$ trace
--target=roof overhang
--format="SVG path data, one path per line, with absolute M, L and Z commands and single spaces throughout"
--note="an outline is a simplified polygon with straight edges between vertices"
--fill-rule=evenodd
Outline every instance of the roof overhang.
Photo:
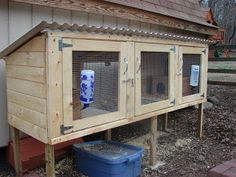
M 209 35 L 209 36 L 214 35 L 217 31 L 218 27 L 203 21 L 197 23 L 193 21 L 189 21 L 186 19 L 181 19 L 171 16 L 165 15 L 152 12 L 131 7 L 119 4 L 104 1 L 92 0 L 53 0 L 55 1 L 47 0 L 12 0 L 12 1 L 25 3 L 39 5 L 43 6 L 59 8 L 64 9 L 78 11 L 82 11 L 90 13 L 105 15 L 110 16 L 117 17 L 149 23 L 154 24 L 160 25 L 165 27 L 179 29 L 188 31 L 202 34 Z
M 98 27 L 92 26 L 82 25 L 78 25 L 74 24 L 74 25 L 65 24 L 61 25 L 55 22 L 51 24 L 44 21 L 34 27 L 24 35 L 10 45 L 1 52 L 0 53 L 0 58 L 3 58 L 9 55 L 20 47 L 27 42 L 36 36 L 44 32 L 52 31 L 63 32 L 63 31 L 76 33 L 74 32 L 84 32 L 94 34 L 94 33 L 101 34 L 117 35 L 132 36 L 150 37 L 154 38 L 165 39 L 181 41 L 193 42 L 206 44 L 210 44 L 214 43 L 214 41 L 206 39 L 188 36 L 185 36 L 174 34 L 159 32 L 153 32 L 123 28 Z

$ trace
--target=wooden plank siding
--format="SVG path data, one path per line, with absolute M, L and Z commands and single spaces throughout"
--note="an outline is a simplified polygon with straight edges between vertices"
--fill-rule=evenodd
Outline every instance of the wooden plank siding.
M 2 50 L 40 22 L 44 20 L 48 22 L 68 23 L 79 24 L 116 27 L 126 27 L 141 26 L 142 29 L 150 29 L 150 24 L 147 23 L 133 22 L 129 20 L 113 17 L 101 15 L 98 16 L 84 12 L 67 10 L 63 10 L 56 8 L 47 7 L 14 2 L 6 0 L 0 0 L 0 19 L 1 23 L 0 28 L 0 50 Z M 17 52 L 11 55 L 8 59 L 7 65 L 9 66 L 8 76 L 14 79 L 21 79 L 16 74 L 12 75 L 11 69 L 18 68 L 18 73 L 24 73 L 23 67 L 32 67 L 31 70 L 37 68 L 33 75 L 27 76 L 23 79 L 26 81 L 32 79 L 32 83 L 43 83 L 45 80 L 38 76 L 43 75 L 43 69 L 45 66 L 45 61 L 39 59 L 44 56 L 43 49 L 39 47 L 44 45 L 38 41 L 33 42 L 17 50 Z M 0 127 L 0 147 L 6 145 L 7 145 L 9 139 L 8 135 L 9 131 L 7 124 L 7 111 L 6 94 L 7 96 L 5 80 L 5 63 L 2 59 L 0 62 L 0 119 L 1 122 Z M 21 98 L 26 100 L 20 105 L 25 109 L 30 109 L 36 112 L 32 112 L 29 114 L 41 114 L 37 117 L 44 117 L 40 115 L 46 113 L 46 109 L 44 106 L 47 102 L 42 98 L 42 90 L 40 95 L 34 96 L 26 95 L 9 89 L 8 94 L 10 99 L 12 99 L 10 106 L 15 105 L 19 106 Z M 36 40 L 43 42 L 39 36 Z M 34 52 L 28 53 L 27 48 Z M 17 60 L 18 56 L 22 60 Z M 24 72 L 27 74 L 28 70 Z M 41 126 L 44 123 L 40 123 Z M 27 117 L 25 118 L 29 121 Z
M 205 34 L 208 35 L 212 35 L 216 33 L 217 28 L 213 25 L 207 23 L 204 19 L 198 20 L 193 20 L 196 18 L 187 21 L 184 17 L 189 16 L 182 12 L 177 12 L 180 16 L 172 15 L 168 12 L 162 13 L 159 8 L 154 12 L 149 10 L 151 8 L 146 9 L 140 8 L 133 6 L 130 7 L 125 4 L 121 5 L 117 3 L 112 3 L 103 1 L 99 1 L 89 0 L 91 1 L 83 0 L 61 0 L 59 4 L 57 1 L 41 0 L 37 1 L 31 0 L 13 0 L 19 2 L 30 4 L 40 5 L 49 7 L 60 8 L 70 10 L 75 10 L 101 15 L 111 16 L 131 20 L 150 23 L 155 25 L 157 24 L 169 28 L 184 29 L 188 31 Z M 139 2 L 141 1 L 137 1 L 137 3 Z M 171 9 L 168 10 L 171 11 Z
M 6 97 L 5 70 L 5 62 L 2 60 L 0 60 L 0 123 L 0 147 L 5 146 L 7 145 L 9 138 L 9 130 L 7 120 L 7 101 Z M 7 46 L 7 45 L 9 42 L 9 38 L 8 33 L 9 29 L 8 24 L 9 19 L 8 14 L 8 1 L 6 0 L 1 0 L 0 3 L 0 19 L 1 23 L 0 28 L 0 50 Z
M 8 120 L 11 125 L 24 132 L 43 142 L 47 142 L 47 121 L 46 102 L 47 96 L 46 91 L 47 87 L 46 76 L 46 63 L 45 52 L 46 54 L 45 42 L 46 38 L 45 35 L 41 35 L 30 41 L 24 45 L 12 54 L 6 58 L 6 75 L 8 102 Z M 20 61 L 22 56 L 22 62 Z

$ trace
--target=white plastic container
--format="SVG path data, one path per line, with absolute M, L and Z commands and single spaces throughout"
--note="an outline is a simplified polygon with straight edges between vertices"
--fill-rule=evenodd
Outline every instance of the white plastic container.
M 94 71 L 90 70 L 82 70 L 81 72 L 81 76 L 80 93 L 80 99 L 81 103 L 86 104 L 84 105 L 88 105 L 94 101 L 93 99 L 94 93 Z
M 191 68 L 190 84 L 190 85 L 194 87 L 195 87 L 199 85 L 199 78 L 200 66 L 198 65 L 192 65 Z

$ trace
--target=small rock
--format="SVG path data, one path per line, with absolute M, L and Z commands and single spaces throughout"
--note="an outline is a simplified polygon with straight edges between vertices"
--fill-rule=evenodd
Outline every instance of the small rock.
M 213 103 L 209 102 L 207 102 L 203 104 L 203 109 L 211 109 L 213 107 Z M 194 108 L 197 109 L 198 109 L 198 105 L 194 105 Z
M 218 98 L 215 97 L 217 96 L 209 96 L 208 99 L 208 101 L 214 104 L 218 104 L 219 102 Z
M 230 139 L 229 138 L 225 138 L 220 141 L 223 143 L 223 144 L 231 142 L 230 141 Z
M 231 151 L 231 155 L 235 155 L 236 153 L 236 147 Z
M 200 155 L 196 158 L 200 161 L 205 161 L 205 157 L 202 155 Z
M 180 147 L 181 148 L 190 144 L 191 143 L 191 139 L 187 139 L 189 138 L 185 139 L 178 139 L 175 144 L 176 147 Z
M 204 103 L 203 109 L 209 109 L 213 107 L 213 103 L 209 102 L 205 102 L 207 103 Z

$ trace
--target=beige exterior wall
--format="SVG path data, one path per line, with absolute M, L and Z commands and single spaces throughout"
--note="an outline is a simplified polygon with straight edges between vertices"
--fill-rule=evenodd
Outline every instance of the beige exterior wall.
M 75 24 L 83 24 L 99 26 L 120 27 L 128 27 L 134 29 L 151 30 L 155 30 L 155 26 L 150 26 L 149 24 L 117 18 L 99 15 L 84 13 L 86 12 L 78 12 L 53 8 L 39 6 L 20 3 L 12 2 L 7 1 L 9 0 L 1 0 L 0 3 L 0 51 L 16 40 L 18 38 L 25 33 L 35 25 L 39 23 L 44 20 L 50 22 L 55 21 L 62 24 L 64 23 Z M 7 124 L 6 88 L 5 81 L 5 64 L 2 59 L 0 62 L 0 147 L 6 145 L 9 139 L 9 130 Z

